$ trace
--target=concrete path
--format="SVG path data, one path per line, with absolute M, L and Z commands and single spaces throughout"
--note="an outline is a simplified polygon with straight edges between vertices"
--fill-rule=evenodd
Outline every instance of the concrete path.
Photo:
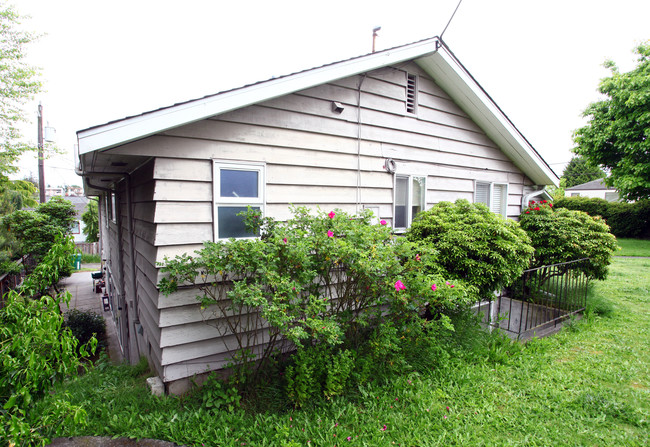
M 62 302 L 61 309 L 63 313 L 71 309 L 77 309 L 83 311 L 91 311 L 105 318 L 106 324 L 108 348 L 108 354 L 110 359 L 115 363 L 122 363 L 123 357 L 117 336 L 116 327 L 110 311 L 104 311 L 101 299 L 102 293 L 95 293 L 93 286 L 92 272 L 100 271 L 100 264 L 84 264 L 81 269 L 94 269 L 91 271 L 82 271 L 74 273 L 69 277 L 64 279 L 59 283 L 61 287 L 70 292 L 72 296 L 69 304 L 69 308 Z

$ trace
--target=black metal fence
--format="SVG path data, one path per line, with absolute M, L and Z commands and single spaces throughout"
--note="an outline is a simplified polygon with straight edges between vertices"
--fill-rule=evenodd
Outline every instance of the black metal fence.
M 584 274 L 585 264 L 590 260 L 586 258 L 577 260 L 525 270 L 521 278 L 510 287 L 506 289 L 492 301 L 478 303 L 475 307 L 478 314 L 482 314 L 482 321 L 488 327 L 501 329 L 514 338 L 528 338 L 553 329 L 564 320 L 585 309 L 589 277 Z

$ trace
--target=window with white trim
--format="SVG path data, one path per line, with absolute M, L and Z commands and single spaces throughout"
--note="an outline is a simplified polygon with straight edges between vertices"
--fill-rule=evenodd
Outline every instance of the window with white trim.
M 394 189 L 394 213 L 393 228 L 397 230 L 405 229 L 409 227 L 414 217 L 425 208 L 426 184 L 426 177 L 400 175 L 396 175 Z
M 507 196 L 508 198 L 507 189 L 508 185 L 506 184 L 480 182 L 476 182 L 475 186 L 474 203 L 483 203 L 493 212 L 507 217 Z
M 237 214 L 247 211 L 248 206 L 264 213 L 264 164 L 234 163 L 214 161 L 213 169 L 214 207 L 214 228 L 215 240 L 234 238 L 247 238 L 260 236 L 259 234 L 248 231 L 244 223 L 243 217 Z

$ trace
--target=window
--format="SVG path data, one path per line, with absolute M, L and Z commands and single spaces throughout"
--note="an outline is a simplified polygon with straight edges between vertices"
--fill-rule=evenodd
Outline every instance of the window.
M 417 106 L 417 76 L 414 74 L 406 73 L 406 99 L 405 104 L 407 113 L 415 114 Z
M 70 227 L 70 232 L 73 234 L 80 234 L 80 222 L 78 221 L 74 222 L 73 222 Z
M 484 203 L 492 212 L 503 215 L 505 218 L 507 215 L 507 184 L 476 182 L 475 187 L 474 203 Z
M 408 227 L 417 213 L 423 210 L 425 206 L 426 184 L 426 177 L 420 177 L 396 175 L 395 177 L 394 198 L 394 229 L 404 229 Z
M 247 230 L 239 213 L 246 211 L 248 206 L 263 212 L 264 202 L 264 165 L 257 164 L 231 163 L 214 161 L 214 215 L 215 239 L 258 237 L 258 235 Z

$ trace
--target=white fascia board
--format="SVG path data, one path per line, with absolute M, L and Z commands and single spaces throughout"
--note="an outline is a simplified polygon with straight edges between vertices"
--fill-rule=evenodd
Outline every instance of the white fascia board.
M 537 184 L 552 185 L 559 186 L 557 177 L 519 132 L 510 121 L 453 56 L 443 46 L 433 55 L 418 59 L 418 64 L 429 73 L 438 85 L 460 106 L 513 161 L 517 166 Z
M 82 155 L 94 151 L 107 149 L 155 134 L 163 131 L 254 104 L 343 78 L 370 71 L 389 65 L 416 58 L 437 51 L 438 38 L 433 38 L 405 46 L 379 52 L 290 75 L 200 99 L 84 130 L 78 132 L 79 153 Z

